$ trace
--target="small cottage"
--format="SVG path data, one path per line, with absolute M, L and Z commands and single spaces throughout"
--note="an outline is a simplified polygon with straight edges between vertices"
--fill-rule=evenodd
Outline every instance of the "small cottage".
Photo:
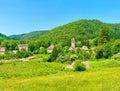
M 0 54 L 4 54 L 5 52 L 5 47 L 0 47 Z
M 48 53 L 52 53 L 53 49 L 54 49 L 54 45 L 52 45 L 48 47 L 47 50 Z
M 27 52 L 28 48 L 28 44 L 20 44 L 19 43 L 18 48 L 20 52 L 22 49 L 25 49 Z

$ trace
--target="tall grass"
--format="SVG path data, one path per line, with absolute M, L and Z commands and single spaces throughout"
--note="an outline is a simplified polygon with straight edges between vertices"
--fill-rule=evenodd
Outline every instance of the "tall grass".
M 64 69 L 65 64 L 54 62 L 49 63 L 47 62 L 43 62 L 42 58 L 37 59 L 39 58 L 35 59 L 34 59 L 28 62 L 17 62 L 6 64 L 0 65 L 0 77 L 4 78 L 19 77 L 23 77 L 38 76 L 47 75 L 57 73 L 63 71 Z
M 120 84 L 119 86 L 120 78 L 120 73 L 119 75 L 120 69 L 120 61 L 110 60 L 104 60 L 92 61 L 90 62 L 91 66 L 91 69 L 83 72 L 68 72 L 64 71 L 65 64 L 53 62 L 49 63 L 48 62 L 44 62 L 43 57 L 44 56 L 38 56 L 35 58 L 28 62 L 19 62 L 7 64 L 0 65 L 0 91 L 120 91 Z
M 115 60 L 111 59 L 99 59 L 101 60 L 92 61 L 90 62 L 92 71 L 93 69 L 96 70 L 100 69 L 100 70 L 108 68 L 119 67 L 120 67 L 120 61 Z
M 119 73 L 120 67 L 116 68 L 115 68 L 107 70 L 100 70 L 92 72 L 91 71 L 85 72 L 75 72 L 59 73 L 45 76 L 41 76 L 25 78 L 19 78 L 4 79 L 0 79 L 0 91 L 120 91 L 120 84 L 119 86 L 120 79 L 120 75 Z

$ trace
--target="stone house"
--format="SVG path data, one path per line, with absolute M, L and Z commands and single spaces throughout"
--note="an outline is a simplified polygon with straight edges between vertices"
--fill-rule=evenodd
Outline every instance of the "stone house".
M 47 53 L 52 53 L 53 49 L 54 49 L 54 45 L 52 45 L 47 48 Z
M 24 50 L 28 51 L 28 44 L 20 44 L 19 43 L 18 48 L 20 52 L 22 49 L 26 49 Z

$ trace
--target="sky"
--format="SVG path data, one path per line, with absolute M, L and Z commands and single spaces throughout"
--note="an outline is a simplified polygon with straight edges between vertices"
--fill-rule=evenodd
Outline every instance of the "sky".
M 19 34 L 26 33 L 34 31 L 43 30 L 50 30 L 58 26 L 62 25 L 78 20 L 84 19 L 88 19 L 92 20 L 93 19 L 97 19 L 104 22 L 109 23 L 120 23 L 120 0 L 0 0 L 0 33 L 7 35 L 7 36 L 15 34 Z

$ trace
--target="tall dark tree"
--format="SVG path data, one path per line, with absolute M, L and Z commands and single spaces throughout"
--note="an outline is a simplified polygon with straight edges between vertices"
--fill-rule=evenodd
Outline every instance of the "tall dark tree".
M 98 41 L 99 45 L 101 45 L 107 43 L 109 40 L 110 33 L 108 28 L 106 27 L 102 29 L 99 36 Z
M 51 53 L 49 60 L 48 58 L 48 62 L 52 62 L 55 61 L 58 55 L 58 51 L 56 47 L 54 47 L 52 54 Z

